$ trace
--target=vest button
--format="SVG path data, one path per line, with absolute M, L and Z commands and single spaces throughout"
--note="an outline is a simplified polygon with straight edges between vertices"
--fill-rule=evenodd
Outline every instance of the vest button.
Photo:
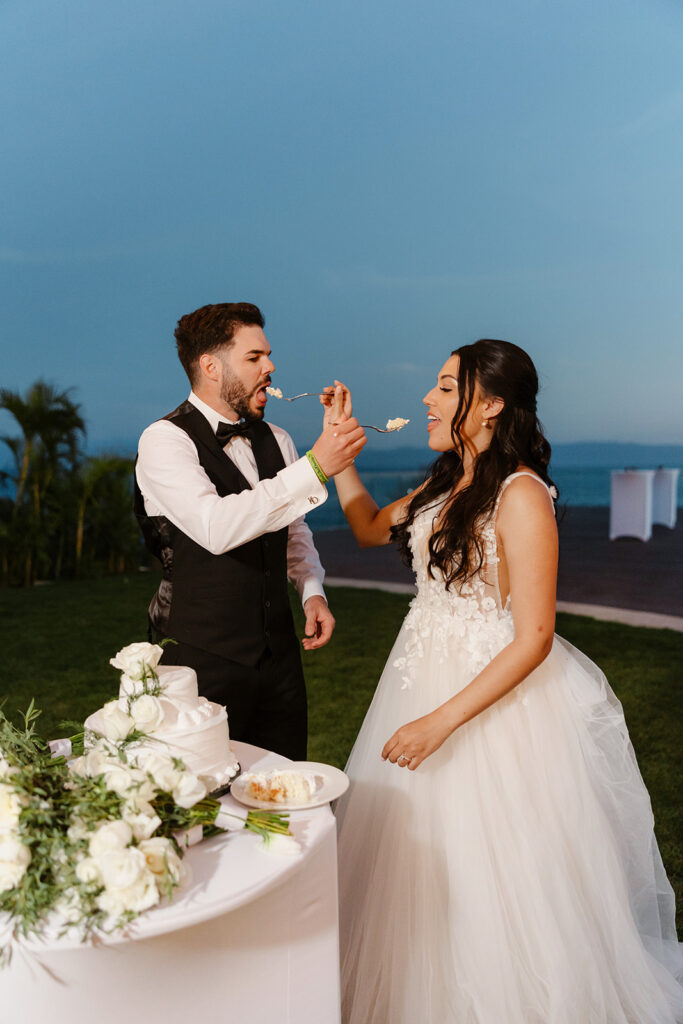
M 265 575 L 266 577 L 270 577 L 271 573 L 270 569 L 266 569 L 265 571 Z
M 269 600 L 266 600 L 265 603 L 265 607 L 268 608 L 270 607 L 271 603 Z
M 269 546 L 269 542 L 268 538 L 263 538 L 263 545 L 264 547 L 268 547 Z

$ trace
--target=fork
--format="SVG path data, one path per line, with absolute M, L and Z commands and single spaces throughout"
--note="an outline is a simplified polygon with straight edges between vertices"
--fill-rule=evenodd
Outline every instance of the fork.
M 302 393 L 295 396 L 289 397 L 283 396 L 272 396 L 288 402 L 293 402 L 303 397 L 320 397 L 320 393 Z
M 321 397 L 321 393 L 302 393 L 295 396 L 288 397 L 283 395 L 272 396 L 284 401 L 293 402 L 303 397 Z M 372 425 L 360 424 L 363 429 L 372 429 L 379 433 L 386 433 L 397 432 L 398 427 L 393 429 L 393 430 Z
M 365 424 L 359 424 L 360 427 L 364 429 L 372 429 L 377 432 L 382 433 L 389 433 L 398 432 L 401 428 L 388 429 L 386 428 L 381 428 L 377 426 Z M 333 426 L 338 424 L 334 422 L 332 422 L 328 425 Z

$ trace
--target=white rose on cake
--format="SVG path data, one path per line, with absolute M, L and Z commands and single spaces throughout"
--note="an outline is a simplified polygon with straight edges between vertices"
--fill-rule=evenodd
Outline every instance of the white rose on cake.
M 138 756 L 138 765 L 145 773 L 153 778 L 156 785 L 162 791 L 171 793 L 178 784 L 183 773 L 175 767 L 172 758 L 165 754 L 157 752 L 150 752 L 145 757 Z
M 155 670 L 163 654 L 163 648 L 158 645 L 154 645 L 147 642 L 138 642 L 129 645 L 120 650 L 114 658 L 110 659 L 110 664 L 115 668 L 119 669 L 132 680 L 140 680 Z
M 135 724 L 131 716 L 121 709 L 118 700 L 112 700 L 103 706 L 101 711 L 102 725 L 102 729 L 106 738 L 112 741 L 119 741 L 125 739 L 135 728 Z
M 16 887 L 22 879 L 31 860 L 31 854 L 29 849 L 11 834 L 0 834 L 0 892 Z
M 107 747 L 96 744 L 84 754 L 70 762 L 69 766 L 72 773 L 76 775 L 84 776 L 93 778 L 105 772 L 107 768 L 112 767 L 116 764 L 118 759 L 113 759 Z
M 84 754 L 86 770 L 86 772 L 90 777 L 94 777 L 121 763 L 117 753 L 116 747 L 112 748 L 108 742 L 103 739 Z
M 132 771 L 128 766 L 122 763 L 118 765 L 105 766 L 103 773 L 106 788 L 123 796 L 130 791 L 133 786 L 135 781 Z
M 163 722 L 165 715 L 162 704 L 158 698 L 149 694 L 142 694 L 131 702 L 129 713 L 133 720 L 137 729 L 147 734 L 153 734 Z

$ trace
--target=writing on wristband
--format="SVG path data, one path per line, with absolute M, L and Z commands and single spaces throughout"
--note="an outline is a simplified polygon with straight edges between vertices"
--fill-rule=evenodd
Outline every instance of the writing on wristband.
M 326 484 L 329 479 L 318 462 L 312 450 L 306 451 L 306 456 L 320 482 Z

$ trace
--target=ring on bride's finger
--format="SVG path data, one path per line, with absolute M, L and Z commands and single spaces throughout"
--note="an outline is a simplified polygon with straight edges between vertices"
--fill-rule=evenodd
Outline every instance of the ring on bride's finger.
M 408 762 L 412 759 L 411 756 L 407 755 L 406 753 L 402 753 L 397 760 L 400 761 L 404 761 Z

